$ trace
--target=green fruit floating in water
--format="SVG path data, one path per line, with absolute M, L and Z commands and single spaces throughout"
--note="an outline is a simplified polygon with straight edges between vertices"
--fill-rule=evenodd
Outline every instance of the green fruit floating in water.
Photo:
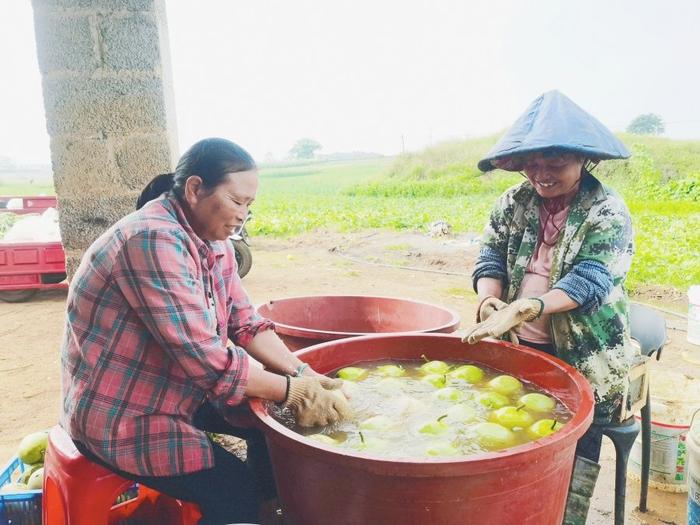
M 338 370 L 337 375 L 340 378 L 347 381 L 358 381 L 364 379 L 368 374 L 368 370 L 362 368 L 356 367 L 346 367 Z
M 400 377 L 405 375 L 406 371 L 402 366 L 394 365 L 382 365 L 377 367 L 375 371 L 379 375 L 387 377 Z
M 492 415 L 496 422 L 505 427 L 511 429 L 518 427 L 525 428 L 530 426 L 534 422 L 534 418 L 526 411 L 521 407 L 505 406 L 496 410 Z
M 367 419 L 363 421 L 359 424 L 359 428 L 365 430 L 382 431 L 387 429 L 393 425 L 393 421 L 388 417 L 384 415 L 377 415 Z
M 463 423 L 470 422 L 476 418 L 476 410 L 472 407 L 463 403 L 461 403 L 452 407 L 446 411 L 446 422 L 450 422 Z
M 453 387 L 446 387 L 440 389 L 432 394 L 432 395 L 438 399 L 447 401 L 458 402 L 464 400 L 466 396 L 465 392 Z
M 420 366 L 420 371 L 425 374 L 446 374 L 449 369 L 449 365 L 442 361 L 436 360 L 426 362 Z M 421 356 L 424 358 L 426 356 Z
M 366 452 L 370 452 L 385 449 L 390 445 L 389 441 L 384 439 L 373 436 L 367 436 L 361 432 L 359 433 L 360 441 L 356 446 L 357 450 Z
M 325 444 L 330 445 L 339 445 L 340 441 L 330 436 L 323 434 L 313 434 L 306 437 L 312 440 Z
M 35 432 L 24 437 L 20 443 L 17 455 L 22 462 L 29 465 L 43 462 L 45 453 L 48 443 L 48 434 L 44 432 Z
M 477 424 L 474 428 L 477 438 L 481 444 L 483 446 L 488 449 L 496 450 L 508 447 L 514 445 L 516 440 L 515 435 L 512 431 L 496 423 L 485 422 Z
M 441 388 L 445 387 L 447 379 L 445 374 L 428 374 L 421 379 L 421 382 L 427 383 L 437 388 Z
M 540 419 L 527 428 L 527 435 L 534 440 L 551 435 L 561 429 L 564 425 L 553 419 Z
M 451 443 L 447 441 L 437 441 L 427 446 L 425 453 L 428 456 L 440 457 L 441 456 L 458 456 L 462 454 L 460 450 Z
M 392 413 L 396 415 L 399 419 L 409 417 L 426 411 L 429 407 L 422 401 L 418 400 L 406 395 L 400 395 L 391 401 Z
M 404 383 L 400 380 L 394 377 L 387 377 L 377 382 L 376 387 L 375 385 L 376 390 L 384 394 L 391 395 L 396 395 L 403 391 Z
M 44 468 L 42 467 L 33 472 L 27 483 L 28 490 L 38 490 L 43 488 Z
M 477 397 L 478 402 L 487 407 L 487 408 L 496 409 L 500 408 L 509 404 L 509 399 L 505 396 L 497 392 L 490 391 L 492 392 L 484 392 L 480 393 Z
M 522 388 L 522 383 L 517 379 L 508 375 L 499 375 L 488 382 L 489 387 L 496 392 L 507 396 L 516 392 Z
M 538 393 L 529 393 L 522 396 L 519 400 L 519 405 L 523 405 L 528 410 L 535 412 L 550 412 L 555 408 L 556 402 L 550 397 L 546 395 Z
M 480 382 L 483 378 L 484 374 L 483 370 L 473 365 L 463 365 L 451 371 L 447 374 L 450 378 L 455 379 L 463 380 L 472 383 L 476 383 Z
M 445 420 L 448 415 L 444 415 L 436 420 L 428 422 L 419 428 L 419 432 L 426 434 L 439 435 L 445 433 L 449 428 L 449 426 Z

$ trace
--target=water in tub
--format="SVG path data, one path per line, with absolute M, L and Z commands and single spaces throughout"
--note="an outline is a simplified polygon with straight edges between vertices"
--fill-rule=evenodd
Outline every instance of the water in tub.
M 344 388 L 349 395 L 353 416 L 350 420 L 324 427 L 304 428 L 296 426 L 292 414 L 273 410 L 273 415 L 289 427 L 311 439 L 329 446 L 376 456 L 396 458 L 454 457 L 497 451 L 543 438 L 561 429 L 572 416 L 560 401 L 532 384 L 480 364 L 463 362 L 445 362 L 426 359 L 422 361 L 388 361 L 359 363 L 339 370 L 334 374 L 344 380 Z

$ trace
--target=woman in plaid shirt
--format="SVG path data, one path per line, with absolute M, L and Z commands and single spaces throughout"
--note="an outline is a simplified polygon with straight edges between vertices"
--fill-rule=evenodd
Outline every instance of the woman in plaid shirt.
M 257 168 L 247 152 L 232 142 L 217 138 L 199 141 L 182 156 L 174 174 L 157 176 L 139 197 L 138 209 L 112 226 L 88 248 L 72 280 L 67 301 L 67 319 L 62 351 L 62 424 L 85 455 L 124 476 L 179 499 L 199 503 L 203 516 L 201 523 L 256 522 L 263 487 L 272 483 L 263 437 L 257 430 L 238 426 L 244 411 L 237 406 L 247 397 L 258 397 L 282 403 L 294 412 L 299 423 L 307 426 L 329 424 L 347 415 L 346 399 L 333 393 L 340 383 L 315 373 L 292 354 L 275 334 L 273 324 L 257 314 L 240 282 L 229 236 L 243 225 L 258 188 Z M 237 435 L 248 440 L 248 466 L 211 441 L 205 431 Z M 266 366 L 266 370 L 249 365 L 249 355 Z

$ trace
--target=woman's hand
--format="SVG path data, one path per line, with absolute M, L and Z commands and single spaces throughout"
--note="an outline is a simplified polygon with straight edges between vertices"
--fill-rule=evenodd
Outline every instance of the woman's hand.
M 332 390 L 337 389 L 342 389 L 344 383 L 342 379 L 336 378 L 331 378 L 317 372 L 310 367 L 306 367 L 302 373 L 302 377 L 309 377 L 318 379 L 321 383 L 324 388 Z
M 350 409 L 346 397 L 340 389 L 343 381 L 329 378 L 325 376 L 317 377 L 302 376 L 290 378 L 289 394 L 282 406 L 291 410 L 295 415 L 299 425 L 305 427 L 326 425 L 346 419 L 350 414 Z
M 519 299 L 508 305 L 504 308 L 496 311 L 489 316 L 487 320 L 479 323 L 469 332 L 463 337 L 462 342 L 467 342 L 473 344 L 487 337 L 497 337 L 519 326 L 524 322 L 528 322 L 537 319 L 542 313 L 544 309 L 544 302 L 538 298 L 530 298 L 528 299 Z
M 485 321 L 495 312 L 503 309 L 508 306 L 508 304 L 494 296 L 486 296 L 481 302 L 477 314 L 477 323 Z

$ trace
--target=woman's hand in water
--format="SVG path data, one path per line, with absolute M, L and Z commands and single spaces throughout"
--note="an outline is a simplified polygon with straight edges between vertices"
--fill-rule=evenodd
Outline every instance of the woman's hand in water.
M 289 377 L 290 382 L 289 393 L 282 408 L 288 408 L 294 412 L 298 424 L 303 427 L 320 426 L 334 423 L 349 418 L 350 410 L 347 400 L 344 395 L 336 394 L 342 386 L 342 381 L 324 377 L 302 377 Z

